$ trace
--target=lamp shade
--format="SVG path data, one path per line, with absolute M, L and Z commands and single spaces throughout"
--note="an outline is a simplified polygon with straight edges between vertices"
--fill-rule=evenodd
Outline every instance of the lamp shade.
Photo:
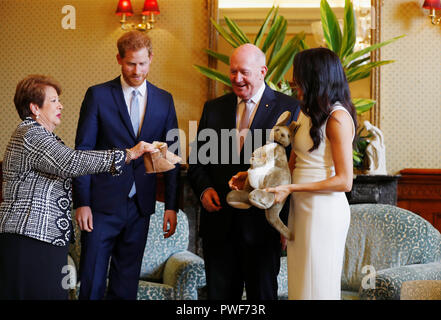
M 117 7 L 116 14 L 119 15 L 126 14 L 127 16 L 131 16 L 133 15 L 133 11 L 132 6 L 130 0 L 119 0 L 118 6 Z
M 158 15 L 160 12 L 158 5 L 157 0 L 145 0 L 144 7 L 142 13 L 144 15 L 148 15 L 151 13 Z
M 422 8 L 429 9 L 441 10 L 441 0 L 425 0 Z

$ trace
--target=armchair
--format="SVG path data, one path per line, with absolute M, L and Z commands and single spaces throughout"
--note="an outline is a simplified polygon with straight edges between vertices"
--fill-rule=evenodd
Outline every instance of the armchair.
M 399 300 L 402 283 L 406 281 L 419 280 L 441 280 L 441 235 L 428 221 L 409 211 L 395 206 L 382 204 L 356 204 L 351 206 L 351 221 L 346 242 L 341 286 L 342 290 L 342 299 L 364 299 L 375 300 L 392 299 Z M 282 257 L 279 278 L 279 299 L 287 299 L 286 262 L 286 257 Z
M 189 230 L 188 221 L 185 213 L 179 210 L 177 217 L 178 222 L 175 234 L 168 239 L 164 239 L 162 229 L 163 221 L 164 203 L 160 202 L 156 202 L 156 212 L 150 218 L 150 224 L 148 237 L 141 268 L 140 279 L 138 291 L 138 300 L 198 300 L 198 289 L 205 286 L 205 273 L 203 260 L 198 256 L 188 251 L 187 250 L 189 242 Z
M 360 298 L 365 299 L 379 300 L 390 299 L 396 300 L 400 299 L 401 284 L 406 281 L 417 280 L 441 280 L 441 235 L 429 222 L 410 211 L 389 205 L 375 204 L 359 204 L 351 206 L 351 223 L 346 244 L 344 266 L 342 277 L 342 290 L 357 291 Z M 363 273 L 363 266 L 371 266 L 374 274 Z M 362 285 L 362 279 L 372 276 L 372 283 Z
M 139 300 L 198 300 L 198 289 L 205 286 L 205 272 L 203 260 L 198 256 L 187 250 L 189 242 L 189 229 L 187 217 L 183 211 L 179 210 L 177 214 L 177 227 L 174 235 L 166 239 L 163 238 L 163 233 L 162 229 L 163 223 L 164 203 L 156 201 L 155 213 L 150 216 L 149 232 L 142 262 L 137 298 Z M 75 225 L 77 242 L 69 248 L 69 264 L 73 266 L 78 270 L 81 250 L 80 243 L 80 234 L 78 230 L 78 226 Z M 75 290 L 71 294 L 71 298 L 77 298 L 80 284 L 78 283 Z

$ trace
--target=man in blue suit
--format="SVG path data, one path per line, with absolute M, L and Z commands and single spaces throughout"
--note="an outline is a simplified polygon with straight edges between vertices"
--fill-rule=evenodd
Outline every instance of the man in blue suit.
M 206 102 L 199 124 L 197 144 L 193 145 L 189 160 L 190 165 L 188 175 L 191 185 L 202 204 L 200 227 L 207 282 L 208 299 L 229 299 L 240 300 L 245 286 L 247 298 L 253 300 L 277 300 L 277 277 L 280 267 L 281 244 L 279 234 L 266 220 L 264 211 L 255 207 L 245 210 L 234 209 L 226 203 L 226 196 L 229 191 L 228 181 L 239 171 L 246 171 L 249 167 L 249 157 L 237 136 L 227 141 L 222 140 L 222 132 L 237 129 L 241 132 L 245 132 L 249 129 L 249 135 L 244 142 L 244 146 L 250 146 L 254 149 L 266 143 L 266 130 L 272 128 L 281 114 L 286 111 L 291 111 L 291 119 L 297 119 L 299 111 L 299 103 L 296 99 L 272 90 L 263 82 L 268 69 L 265 64 L 265 56 L 259 48 L 249 43 L 235 49 L 230 60 L 230 78 L 234 92 Z M 205 140 L 204 135 L 214 131 L 217 135 L 219 143 L 214 150 L 210 149 L 209 160 L 203 159 L 204 153 L 199 151 Z M 281 212 L 287 218 L 287 205 Z
M 74 179 L 74 206 L 76 210 L 76 220 L 82 232 L 81 241 L 82 248 L 80 264 L 80 299 L 102 299 L 105 295 L 107 275 L 109 280 L 107 294 L 107 299 L 136 299 L 141 264 L 149 227 L 149 217 L 155 210 L 156 184 L 156 174 L 146 174 L 142 158 L 130 162 L 119 177 L 112 177 L 109 173 L 82 177 Z M 121 76 L 108 82 L 90 87 L 87 91 L 81 108 L 76 138 L 76 148 L 82 150 L 96 149 L 129 148 L 133 146 L 139 141 L 166 141 L 169 145 L 178 143 L 178 134 L 171 134 L 172 138 L 167 142 L 166 137 L 170 130 L 178 130 L 177 119 L 172 95 L 146 81 L 153 55 L 151 41 L 143 32 L 132 31 L 124 34 L 117 42 L 118 50 L 117 59 L 121 67 Z M 164 174 L 165 186 L 164 238 L 171 236 L 175 231 L 177 221 L 176 212 L 178 208 L 177 198 L 179 166 Z M 108 271 L 110 257 L 110 270 Z

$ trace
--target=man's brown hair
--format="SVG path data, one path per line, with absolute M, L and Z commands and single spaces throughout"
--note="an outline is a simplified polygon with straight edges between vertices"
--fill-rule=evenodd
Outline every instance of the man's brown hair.
M 137 51 L 143 48 L 147 48 L 148 52 L 150 58 L 152 54 L 152 44 L 150 39 L 144 32 L 136 31 L 130 31 L 126 33 L 118 39 L 117 44 L 119 56 L 124 59 L 126 51 Z
M 56 81 L 50 77 L 42 75 L 29 75 L 17 84 L 16 91 L 14 97 L 14 103 L 19 116 L 22 120 L 32 115 L 32 111 L 30 109 L 30 104 L 34 103 L 41 108 L 43 106 L 45 98 L 45 86 L 53 87 L 56 91 L 59 96 L 61 93 L 61 88 L 57 81 Z

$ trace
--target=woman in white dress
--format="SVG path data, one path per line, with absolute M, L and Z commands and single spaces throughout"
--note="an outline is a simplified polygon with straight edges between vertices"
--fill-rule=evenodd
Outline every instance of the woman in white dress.
M 288 291 L 289 299 L 340 299 L 340 286 L 345 242 L 350 220 L 350 209 L 344 192 L 351 191 L 353 178 L 352 153 L 352 141 L 355 133 L 356 121 L 356 112 L 351 100 L 347 81 L 339 57 L 328 48 L 316 48 L 303 51 L 297 54 L 294 60 L 294 76 L 302 104 L 298 122 L 300 126 L 293 139 L 291 162 L 295 163 L 292 178 L 293 184 L 265 189 L 275 193 L 276 202 L 280 202 L 292 193 L 288 226 L 294 235 L 294 240 L 288 242 L 287 250 L 288 262 Z

